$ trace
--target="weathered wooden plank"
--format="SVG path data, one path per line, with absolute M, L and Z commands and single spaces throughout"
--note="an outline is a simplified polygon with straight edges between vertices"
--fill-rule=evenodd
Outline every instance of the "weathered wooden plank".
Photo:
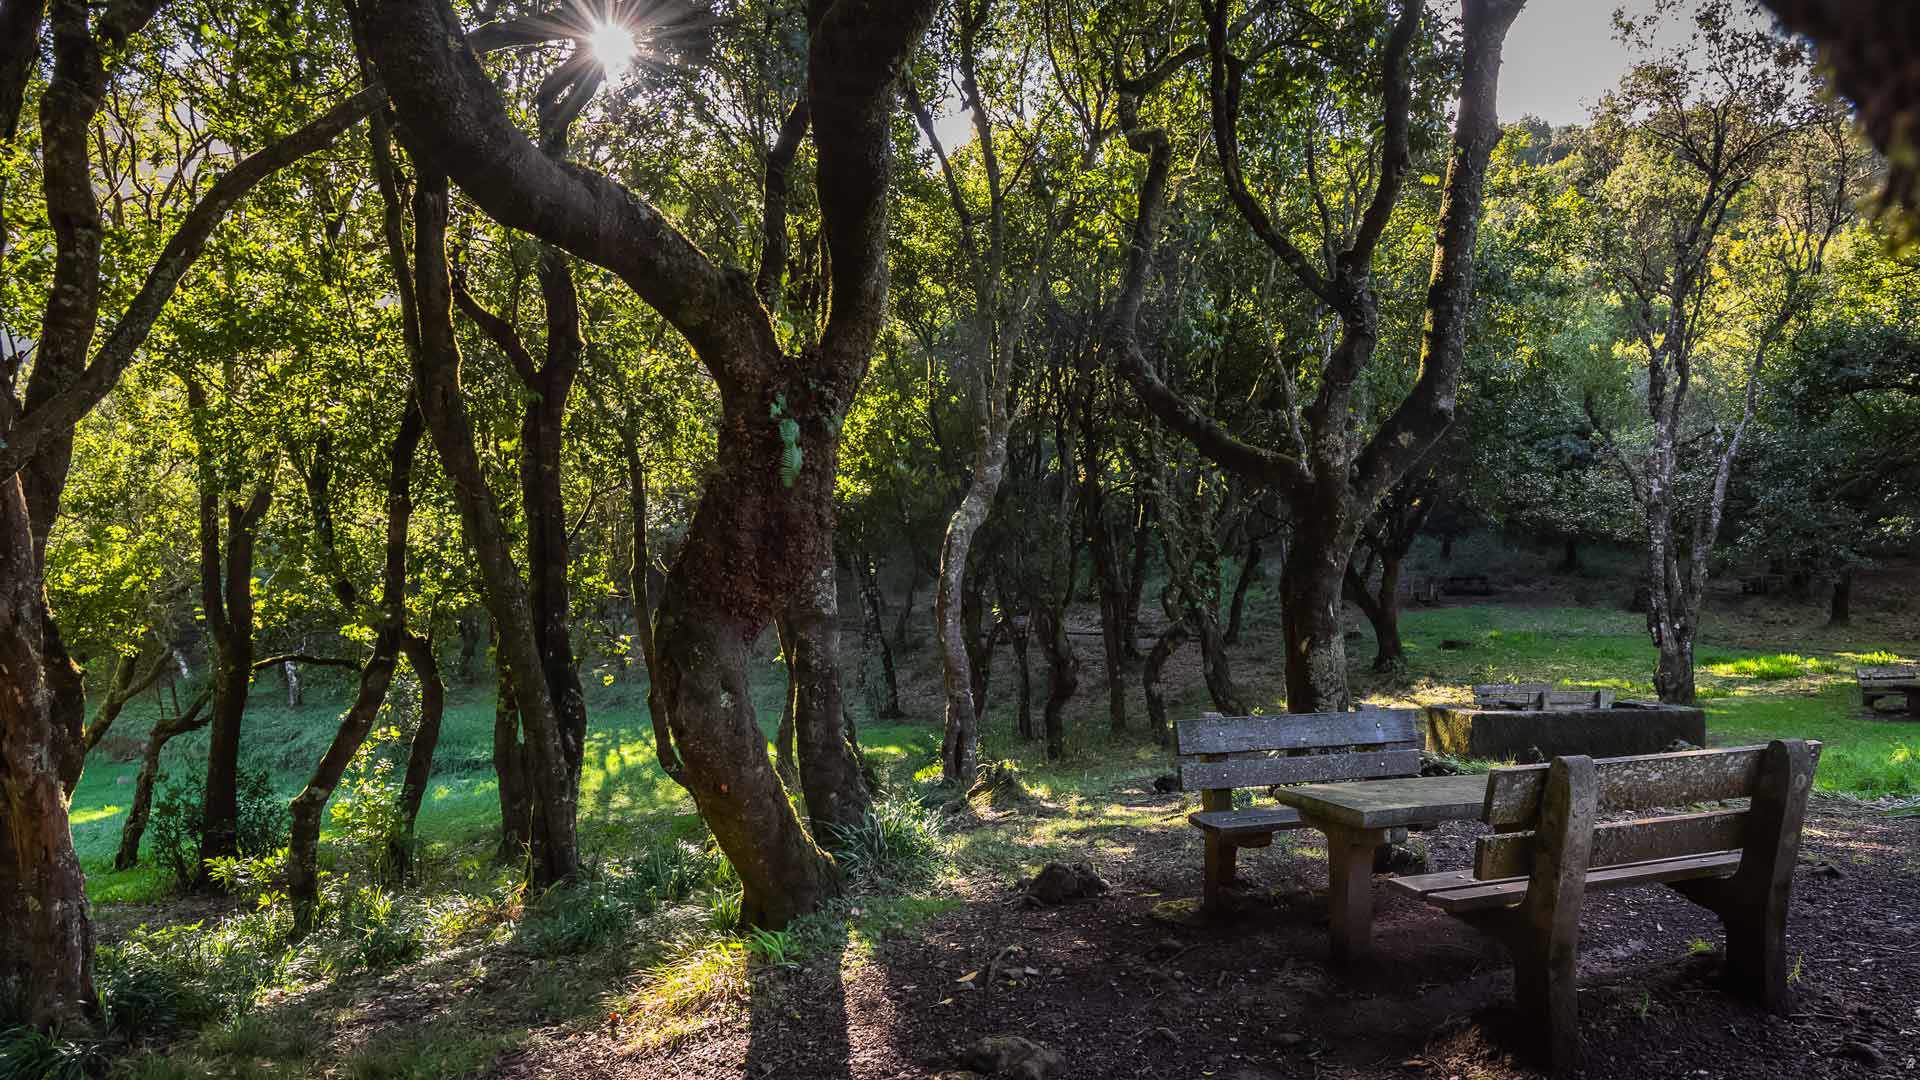
M 1549 710 L 1596 709 L 1608 709 L 1612 707 L 1615 699 L 1615 692 L 1610 689 L 1597 689 L 1595 690 L 1552 690 L 1547 693 L 1546 706 Z
M 1325 822 L 1351 829 L 1389 829 L 1409 825 L 1473 819 L 1484 799 L 1485 776 L 1467 775 L 1374 780 L 1363 783 L 1312 784 L 1282 788 L 1273 793 L 1279 802 L 1299 808 L 1311 823 Z
M 1505 708 L 1527 710 L 1543 708 L 1551 689 L 1547 683 L 1516 683 L 1512 684 L 1480 684 L 1473 687 L 1475 706 L 1482 708 Z
M 1389 886 L 1410 893 L 1453 914 L 1513 905 L 1523 900 L 1529 879 L 1522 877 L 1480 882 L 1467 871 L 1454 871 L 1413 877 L 1389 879 Z M 1742 858 L 1739 852 L 1718 852 L 1628 864 L 1589 871 L 1585 885 L 1589 891 L 1638 885 L 1726 877 L 1737 872 Z
M 1747 833 L 1748 811 L 1728 810 L 1650 818 L 1604 824 L 1593 829 L 1591 854 L 1587 867 L 1598 868 L 1743 848 Z M 1486 836 L 1476 842 L 1474 875 L 1478 880 L 1489 881 L 1531 873 L 1540 836 L 1530 831 Z
M 1189 815 L 1189 823 L 1204 830 L 1229 834 L 1302 828 L 1303 821 L 1298 811 L 1288 807 L 1269 807 L 1258 809 L 1196 812 Z
M 1600 784 L 1600 809 L 1602 813 L 1680 806 L 1752 795 L 1766 747 L 1750 746 L 1601 759 L 1595 762 Z M 1482 820 L 1498 829 L 1529 824 L 1537 817 L 1548 766 L 1537 765 L 1500 768 L 1489 772 Z M 1817 762 L 1820 743 L 1808 742 L 1809 750 Z
M 1417 739 L 1418 709 L 1368 709 L 1363 711 L 1235 717 L 1205 717 L 1176 723 L 1176 749 L 1182 755 L 1318 749 L 1411 742 Z
M 1359 780 L 1414 775 L 1420 771 L 1420 755 L 1416 749 L 1272 757 L 1248 757 L 1217 761 L 1181 761 L 1179 770 L 1183 789 L 1232 788 L 1347 780 Z

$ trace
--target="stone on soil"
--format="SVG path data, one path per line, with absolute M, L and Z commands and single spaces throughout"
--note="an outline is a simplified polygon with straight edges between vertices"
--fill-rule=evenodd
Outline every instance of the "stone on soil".
M 975 1072 L 1009 1080 L 1047 1080 L 1060 1071 L 1063 1061 L 1059 1054 L 1047 1047 L 1019 1036 L 992 1036 L 980 1038 L 960 1055 L 964 1063 Z
M 1044 906 L 1053 906 L 1107 892 L 1108 886 L 1086 863 L 1065 864 L 1057 862 L 1048 862 L 1035 877 L 1023 883 L 1023 889 L 1030 900 Z

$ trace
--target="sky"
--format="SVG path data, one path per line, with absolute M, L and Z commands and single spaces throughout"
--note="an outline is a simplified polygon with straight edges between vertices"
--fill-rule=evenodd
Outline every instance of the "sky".
M 1617 82 L 1632 60 L 1624 46 L 1612 36 L 1612 13 L 1620 0 L 1529 0 L 1510 31 L 1503 54 L 1498 107 L 1502 120 L 1514 120 L 1531 113 L 1556 126 L 1585 120 L 1593 103 Z M 1631 10 L 1646 7 L 1645 2 L 1625 4 Z

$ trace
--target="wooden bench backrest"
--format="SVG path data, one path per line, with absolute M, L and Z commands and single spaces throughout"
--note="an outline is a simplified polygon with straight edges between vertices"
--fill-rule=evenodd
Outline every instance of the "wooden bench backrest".
M 1350 712 L 1234 717 L 1211 715 L 1175 724 L 1175 745 L 1182 790 L 1218 790 L 1283 784 L 1411 776 L 1419 773 L 1418 709 L 1370 709 Z
M 1473 875 L 1482 881 L 1529 875 L 1543 849 L 1588 851 L 1584 866 L 1591 868 L 1778 844 L 1780 826 L 1765 823 L 1790 818 L 1796 836 L 1821 743 L 1777 741 L 1768 745 L 1602 759 L 1567 757 L 1550 764 L 1491 770 L 1482 817 L 1497 833 L 1477 840 Z M 1737 799 L 1752 798 L 1751 806 L 1598 823 L 1598 816 Z M 1556 769 L 1570 789 L 1550 798 Z M 1590 841 L 1571 843 L 1582 832 Z M 1554 808 L 1570 797 L 1569 806 Z
M 1503 708 L 1529 710 L 1545 708 L 1552 689 L 1545 683 L 1515 683 L 1511 684 L 1480 684 L 1473 687 L 1475 706 L 1481 708 Z

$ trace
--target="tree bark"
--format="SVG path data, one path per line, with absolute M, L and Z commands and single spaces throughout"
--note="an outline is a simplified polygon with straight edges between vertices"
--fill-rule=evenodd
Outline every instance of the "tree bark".
M 856 553 L 857 571 L 862 599 L 865 631 L 863 635 L 868 647 L 878 652 L 884 683 L 882 704 L 879 710 L 879 720 L 897 720 L 904 716 L 899 697 L 897 671 L 891 647 L 884 632 L 877 565 L 872 555 L 863 550 Z
M 1852 567 L 1846 567 L 1836 573 L 1832 587 L 1829 626 L 1847 626 L 1850 622 L 1850 607 L 1853 573 Z
M 1245 605 L 1251 584 L 1257 575 L 1264 553 L 1260 539 L 1251 539 L 1231 598 L 1228 625 L 1223 639 L 1228 645 L 1238 644 L 1242 635 Z
M 497 779 L 501 818 L 501 833 L 497 855 L 499 862 L 511 864 L 527 859 L 531 838 L 531 795 L 526 774 L 526 751 L 520 737 L 520 723 L 513 675 L 508 665 L 496 663 L 497 688 L 492 746 L 492 757 Z
M 203 612 L 214 649 L 207 766 L 195 887 L 209 886 L 207 860 L 238 855 L 237 832 L 238 814 L 237 791 L 241 733 L 254 666 L 253 569 L 256 533 L 272 502 L 277 457 L 268 457 L 252 494 L 242 502 L 228 484 L 238 484 L 239 461 L 215 462 L 211 435 L 203 422 L 208 406 L 205 391 L 196 378 L 187 379 L 188 405 L 195 416 L 199 494 L 200 585 Z M 222 554 L 221 510 L 225 515 L 224 558 Z
M 159 777 L 159 759 L 167 743 L 177 736 L 203 727 L 207 722 L 205 708 L 210 699 L 210 691 L 204 691 L 189 707 L 172 718 L 157 721 L 149 733 L 136 778 L 135 789 L 123 827 L 114 863 L 115 870 L 124 871 L 137 865 L 145 828 L 149 821 L 154 790 Z
M 831 535 L 827 536 L 811 588 L 791 593 L 784 614 L 792 650 L 789 656 L 791 714 L 794 720 L 801 790 L 806 801 L 811 829 L 815 837 L 830 837 L 859 825 L 871 811 L 872 798 L 847 728 L 838 657 L 838 591 Z
M 1165 665 L 1190 635 L 1190 630 L 1184 618 L 1174 617 L 1158 637 L 1149 652 L 1142 670 L 1142 682 L 1152 733 L 1156 743 L 1163 746 L 1168 744 L 1170 732 L 1164 695 L 1161 686 L 1162 673 Z
M 388 693 L 400 652 L 408 641 L 406 600 L 408 540 L 412 509 L 411 486 L 414 463 L 424 424 L 414 396 L 408 396 L 388 450 L 387 511 L 383 568 L 374 647 L 361 669 L 358 690 L 350 707 L 343 713 L 334 736 L 303 789 L 292 801 L 287 873 L 288 895 L 293 904 L 296 935 L 311 931 L 319 903 L 317 853 L 323 813 L 343 775 L 370 732 Z M 308 484 L 319 542 L 335 571 L 335 590 L 351 609 L 360 594 L 336 553 L 330 505 L 328 447 L 324 440 L 316 450 Z
M 1364 578 L 1349 564 L 1344 579 L 1345 597 L 1361 609 L 1373 629 L 1376 641 L 1376 653 L 1372 667 L 1375 672 L 1387 672 L 1404 663 L 1404 654 L 1398 627 L 1398 595 L 1399 561 L 1382 558 L 1382 581 L 1377 595 L 1370 590 Z
M 402 651 L 421 686 L 421 715 L 409 747 L 409 753 L 398 798 L 399 825 L 390 847 L 388 863 L 399 879 L 411 875 L 416 847 L 416 823 L 430 778 L 445 713 L 445 688 L 432 640 L 409 633 L 402 641 Z

